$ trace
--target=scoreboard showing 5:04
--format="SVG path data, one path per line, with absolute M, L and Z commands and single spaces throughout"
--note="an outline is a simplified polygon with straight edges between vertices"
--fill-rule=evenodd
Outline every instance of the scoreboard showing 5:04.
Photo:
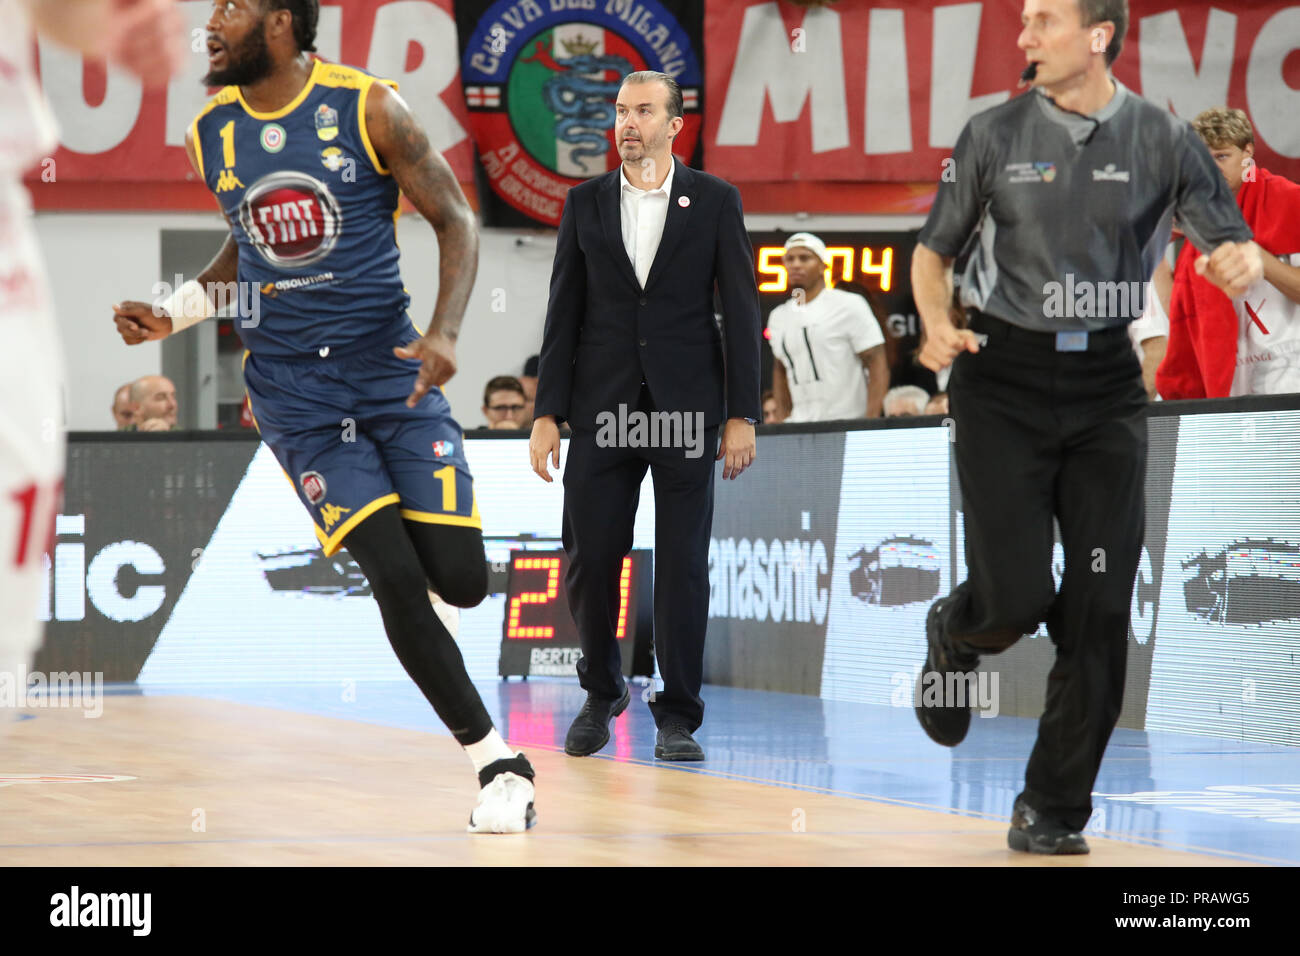
M 512 553 L 507 572 L 506 601 L 499 666 L 500 676 L 574 676 L 582 650 L 563 583 L 568 561 L 564 551 L 521 550 Z M 652 551 L 635 549 L 623 560 L 619 583 L 620 600 L 616 632 L 622 654 L 625 676 L 653 676 L 652 615 Z
M 924 373 L 922 385 L 933 391 L 933 376 L 912 362 L 919 340 L 921 328 L 911 292 L 910 269 L 918 231 L 822 231 L 813 233 L 826 244 L 829 261 L 826 271 L 827 285 L 864 296 L 870 304 L 887 339 L 886 353 L 891 365 L 891 384 L 915 383 L 918 371 Z M 767 343 L 766 325 L 772 309 L 792 298 L 788 274 L 783 262 L 785 240 L 794 232 L 749 232 L 755 260 L 756 275 L 764 324 L 763 373 L 765 383 L 770 380 L 774 358 Z
M 916 231 L 844 232 L 825 231 L 814 233 L 825 243 L 830 261 L 827 266 L 828 287 L 846 284 L 855 291 L 866 292 L 882 306 L 891 324 L 890 332 L 898 339 L 914 333 L 909 318 L 914 311 L 910 281 L 910 263 L 917 236 Z M 749 232 L 755 260 L 756 276 L 764 313 L 792 296 L 783 260 L 784 244 L 791 232 Z

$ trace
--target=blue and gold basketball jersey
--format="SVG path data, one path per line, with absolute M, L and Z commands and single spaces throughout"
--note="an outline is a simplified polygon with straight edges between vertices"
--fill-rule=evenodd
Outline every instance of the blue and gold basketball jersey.
M 354 68 L 316 60 L 306 85 L 290 104 L 272 113 L 253 111 L 234 85 L 221 90 L 192 122 L 192 136 L 202 176 L 227 216 L 239 246 L 238 277 L 242 289 L 258 289 L 255 311 L 250 293 L 240 295 L 239 335 L 252 353 L 269 357 L 297 357 L 367 341 L 415 336 L 405 311 L 410 303 L 399 274 L 399 255 L 395 236 L 399 189 L 372 146 L 364 122 L 367 97 L 374 84 L 397 85 Z

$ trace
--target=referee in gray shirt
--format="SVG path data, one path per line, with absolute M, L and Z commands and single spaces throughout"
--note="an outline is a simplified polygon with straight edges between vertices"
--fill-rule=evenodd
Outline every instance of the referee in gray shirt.
M 1262 260 L 1222 175 L 1190 125 L 1123 88 L 1108 72 L 1125 36 L 1129 14 L 1125 0 L 1025 0 L 1018 44 L 1030 65 L 1022 77 L 1036 88 L 972 118 L 961 133 L 912 260 L 912 290 L 928 337 L 920 361 L 935 372 L 952 363 L 949 393 L 955 428 L 954 451 L 964 506 L 968 579 L 931 607 L 927 620 L 928 654 L 915 699 L 918 718 L 931 739 L 950 747 L 960 743 L 970 724 L 969 697 L 954 692 L 984 654 L 999 653 L 1046 621 L 1057 654 L 1024 789 L 1015 802 L 1008 841 L 1012 849 L 1041 853 L 1087 853 L 1082 831 L 1091 815 L 1091 790 L 1122 703 L 1132 589 L 1143 539 L 1147 396 L 1125 326 L 1142 313 L 1145 284 L 1168 242 L 1172 214 L 1202 254 L 1196 268 L 1232 298 L 1261 276 Z M 954 259 L 978 229 L 979 240 L 964 279 L 971 327 L 958 331 L 948 317 Z M 1059 594 L 1051 572 L 1054 516 L 1059 523 L 1066 563 Z

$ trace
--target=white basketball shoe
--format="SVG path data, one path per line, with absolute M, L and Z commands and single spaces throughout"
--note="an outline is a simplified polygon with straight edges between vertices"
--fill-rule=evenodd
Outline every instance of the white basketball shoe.
M 535 824 L 534 798 L 535 794 L 533 767 L 521 752 L 514 758 L 495 761 L 479 772 L 481 790 L 467 829 L 471 833 L 522 833 Z

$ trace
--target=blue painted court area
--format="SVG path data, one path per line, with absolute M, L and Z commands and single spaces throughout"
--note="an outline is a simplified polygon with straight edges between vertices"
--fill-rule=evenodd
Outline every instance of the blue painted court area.
M 911 709 L 832 701 L 798 695 L 707 686 L 705 723 L 697 737 L 709 757 L 703 765 L 658 764 L 667 772 L 690 772 L 999 820 L 1008 819 L 1036 733 L 1036 721 L 1016 717 L 975 718 L 968 740 L 953 751 L 934 744 L 921 732 Z M 1273 864 L 1300 865 L 1300 749 L 1180 734 L 1116 730 L 1097 781 L 1091 832 L 1122 840 Z M 143 694 L 204 697 L 440 734 L 447 733 L 417 689 L 407 682 L 150 686 Z M 516 746 L 557 749 L 586 696 L 573 680 L 535 678 L 478 684 L 498 727 Z M 600 758 L 652 763 L 655 728 L 646 703 L 638 700 L 634 699 Z M 142 693 L 133 685 L 120 685 L 107 693 Z

